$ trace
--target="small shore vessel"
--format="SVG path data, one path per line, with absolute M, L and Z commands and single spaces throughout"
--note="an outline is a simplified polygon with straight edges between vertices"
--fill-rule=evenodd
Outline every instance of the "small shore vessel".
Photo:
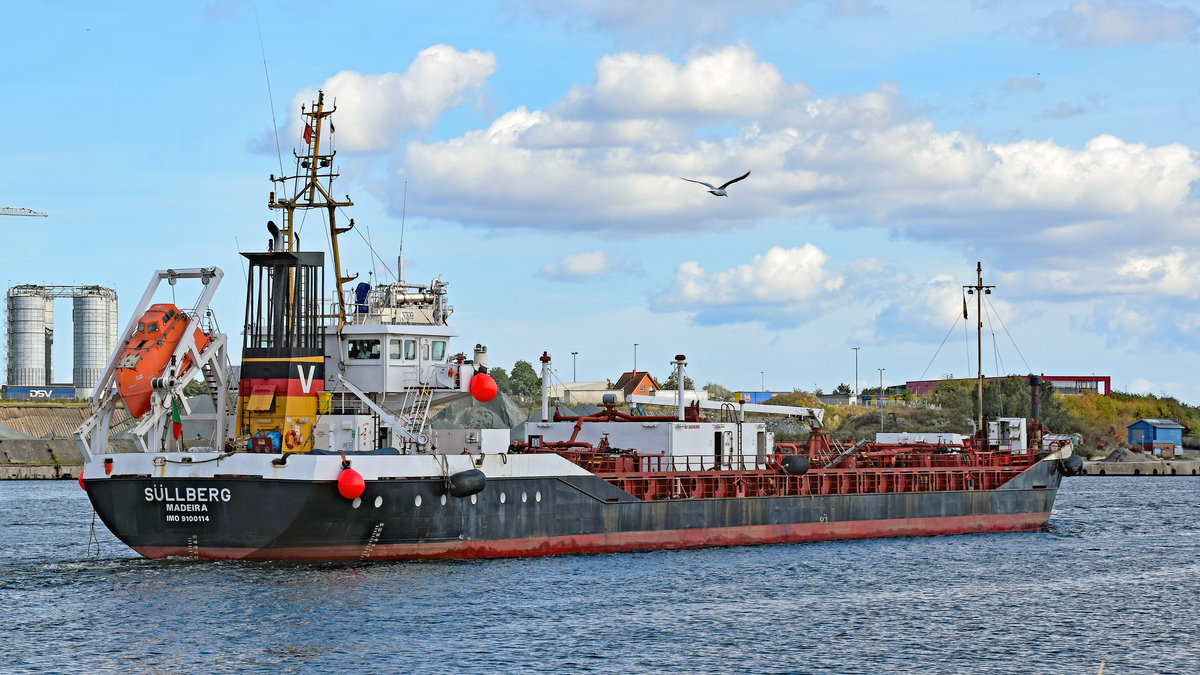
M 355 225 L 339 226 L 335 217 L 352 202 L 333 198 L 334 152 L 321 144 L 332 109 L 321 94 L 304 115 L 304 145 L 291 176 L 274 176 L 268 203 L 283 224 L 268 223 L 268 250 L 244 253 L 248 276 L 240 364 L 231 364 L 229 343 L 208 306 L 224 275 L 218 267 L 158 270 L 95 390 L 92 416 L 76 431 L 87 464 L 80 479 L 99 517 L 115 536 L 143 556 L 262 560 L 338 560 L 500 557 L 1037 529 L 1046 526 L 1061 478 L 1080 469 L 1069 448 L 1044 449 L 1036 405 L 1030 420 L 994 420 L 973 437 L 854 443 L 833 441 L 822 429 L 823 409 L 687 401 L 681 387 L 674 395 L 674 415 L 638 415 L 609 400 L 596 414 L 564 416 L 549 409 L 550 354 L 542 353 L 542 411 L 512 443 L 507 429 L 430 429 L 430 409 L 471 395 L 483 401 L 495 395 L 482 343 L 468 354 L 452 351 L 446 283 L 407 284 L 399 260 L 395 283 L 348 285 L 356 279 L 342 272 L 338 238 Z M 182 388 L 197 377 L 204 380 L 213 403 L 214 435 L 205 446 L 186 446 L 167 429 L 174 407 L 193 418 Z M 324 252 L 299 250 L 296 213 L 323 213 L 331 244 L 333 283 L 327 297 Z M 749 416 L 771 412 L 802 416 L 814 430 L 803 444 L 776 443 L 766 424 Z M 135 437 L 138 453 L 109 453 L 114 411 L 146 393 L 145 410 L 123 431 Z M 162 281 L 200 284 L 194 307 L 149 305 Z M 170 321 L 172 336 L 138 359 L 140 379 L 131 375 L 142 336 Z M 683 383 L 686 358 L 675 356 L 676 382 Z M 125 384 L 132 377 L 149 389 Z

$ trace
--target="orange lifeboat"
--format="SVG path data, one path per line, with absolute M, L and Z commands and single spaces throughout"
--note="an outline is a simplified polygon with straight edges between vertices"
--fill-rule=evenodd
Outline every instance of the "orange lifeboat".
M 138 322 L 135 332 L 123 343 L 116 368 L 116 379 L 119 392 L 130 414 L 137 418 L 142 417 L 151 407 L 152 380 L 161 377 L 166 371 L 172 355 L 183 336 L 189 317 L 172 304 L 162 303 L 151 306 Z M 201 351 L 207 347 L 209 340 L 207 335 L 197 328 L 194 337 L 197 349 Z M 186 353 L 175 372 L 183 373 L 191 366 L 192 357 Z

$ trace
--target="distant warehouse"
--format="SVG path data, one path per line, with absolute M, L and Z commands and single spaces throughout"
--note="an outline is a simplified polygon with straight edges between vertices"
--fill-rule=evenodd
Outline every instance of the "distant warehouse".
M 1109 396 L 1111 392 L 1111 376 L 1069 376 L 1041 375 L 1042 380 L 1052 384 L 1056 392 L 1062 395 L 1079 395 L 1088 394 Z M 976 382 L 975 378 L 957 378 L 951 379 L 910 381 L 905 384 L 905 389 L 908 394 L 918 396 L 932 394 L 939 384 L 946 382 L 965 381 Z M 991 382 L 1005 378 L 985 378 L 985 382 Z

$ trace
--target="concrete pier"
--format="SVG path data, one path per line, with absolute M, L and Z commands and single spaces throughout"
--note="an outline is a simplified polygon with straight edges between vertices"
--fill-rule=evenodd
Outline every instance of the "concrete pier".
M 1145 462 L 1118 462 L 1084 461 L 1084 474 L 1090 476 L 1171 476 L 1175 475 L 1200 476 L 1200 461 L 1190 460 L 1162 460 Z

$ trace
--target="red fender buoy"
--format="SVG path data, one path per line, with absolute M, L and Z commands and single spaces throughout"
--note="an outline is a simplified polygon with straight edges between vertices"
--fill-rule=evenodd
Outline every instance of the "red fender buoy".
M 481 402 L 487 402 L 495 398 L 498 392 L 498 388 L 496 382 L 490 375 L 480 372 L 473 376 L 470 382 L 470 392 L 475 399 Z
M 78 475 L 78 483 L 81 489 L 84 489 L 86 492 L 86 487 L 83 480 L 83 474 L 82 469 Z
M 365 489 L 365 482 L 361 474 L 351 468 L 345 468 L 340 472 L 337 483 L 339 494 L 347 499 L 354 499 L 360 497 L 363 493 Z

